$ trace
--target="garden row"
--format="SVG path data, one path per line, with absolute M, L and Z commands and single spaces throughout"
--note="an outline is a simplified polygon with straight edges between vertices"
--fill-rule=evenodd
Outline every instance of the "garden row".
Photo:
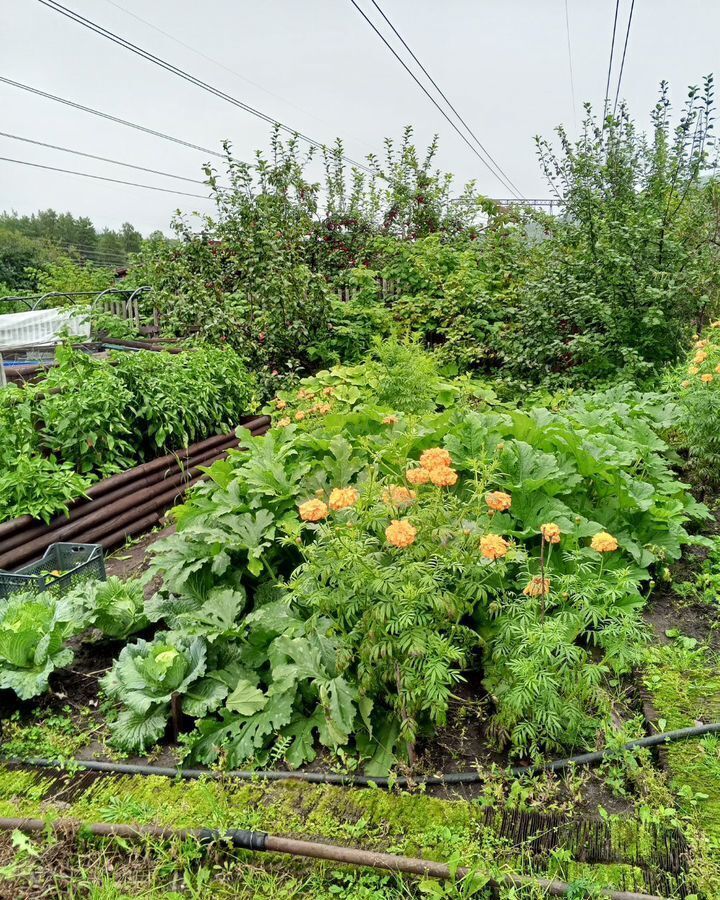
M 54 515 L 67 512 L 69 504 L 84 496 L 95 481 L 217 434 L 228 432 L 252 411 L 255 401 L 255 382 L 237 355 L 229 349 L 213 349 L 202 345 L 182 353 L 140 351 L 110 353 L 108 359 L 98 359 L 65 345 L 57 348 L 57 364 L 39 384 L 19 388 L 11 385 L 0 393 L 0 521 L 26 515 L 49 522 Z
M 323 372 L 271 401 L 276 427 L 210 467 L 207 478 L 175 512 L 178 531 L 157 545 L 151 570 L 162 575 L 162 589 L 143 606 L 140 592 L 128 607 L 127 628 L 112 637 L 123 638 L 153 622 L 153 633 L 124 647 L 103 686 L 120 714 L 110 723 L 114 744 L 127 751 L 147 749 L 163 737 L 177 703 L 196 726 L 183 745 L 190 758 L 201 763 L 259 767 L 282 757 L 291 768 L 307 764 L 320 752 L 369 774 L 384 774 L 401 762 L 414 763 L 418 747 L 446 721 L 452 697 L 461 681 L 478 672 L 493 703 L 493 739 L 516 755 L 531 756 L 595 743 L 599 730 L 611 729 L 612 682 L 632 670 L 648 637 L 640 615 L 647 593 L 693 539 L 687 528 L 709 516 L 673 471 L 674 454 L 662 436 L 688 428 L 687 390 L 678 385 L 678 395 L 640 393 L 625 384 L 600 393 L 557 396 L 552 408 L 530 397 L 523 405 L 499 402 L 488 385 L 465 378 L 444 381 L 431 356 L 412 346 L 387 344 L 360 370 L 344 367 Z M 70 608 L 95 601 L 99 588 L 78 586 L 70 598 L 12 601 L 0 620 L 1 685 L 23 682 L 45 688 L 47 659 L 12 657 L 6 648 L 20 631 L 44 635 L 42 646 L 63 654 L 69 636 L 87 628 L 87 620 Z M 25 607 L 42 610 L 42 623 L 19 624 Z M 711 331 L 701 351 L 719 354 Z M 697 379 L 701 389 L 715 391 L 715 383 Z

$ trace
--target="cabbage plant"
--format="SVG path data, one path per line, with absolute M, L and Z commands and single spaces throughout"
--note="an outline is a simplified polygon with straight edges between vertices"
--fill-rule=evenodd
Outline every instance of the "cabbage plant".
M 106 582 L 94 581 L 87 581 L 78 585 L 66 596 L 66 600 L 73 608 L 75 616 L 87 625 L 96 627 L 108 637 L 118 639 L 124 639 L 149 625 L 144 610 L 144 592 L 142 582 L 138 579 L 123 580 L 112 575 Z
M 183 712 L 198 718 L 217 708 L 228 692 L 228 685 L 217 679 L 205 676 L 207 665 L 207 647 L 202 637 L 189 640 L 169 631 L 157 636 L 151 643 L 141 639 L 122 650 L 113 668 L 101 683 L 108 696 L 120 702 L 123 707 L 115 723 L 111 726 L 114 744 L 123 749 L 130 750 L 142 749 L 155 743 L 162 737 L 171 713 L 171 702 L 174 695 L 180 695 Z
M 5 605 L 0 606 L 0 688 L 12 689 L 20 699 L 29 699 L 47 691 L 49 675 L 56 669 L 69 665 L 74 657 L 73 651 L 64 645 L 67 639 L 82 630 L 82 623 L 76 620 L 69 605 L 56 600 L 49 595 L 20 592 L 11 596 Z

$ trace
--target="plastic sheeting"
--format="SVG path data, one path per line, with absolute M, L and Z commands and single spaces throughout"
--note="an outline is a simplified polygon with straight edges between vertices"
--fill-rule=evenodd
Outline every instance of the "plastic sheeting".
M 34 344 L 44 344 L 57 342 L 62 332 L 67 331 L 74 336 L 90 337 L 90 321 L 88 315 L 74 311 L 54 308 L 0 315 L 0 350 Z

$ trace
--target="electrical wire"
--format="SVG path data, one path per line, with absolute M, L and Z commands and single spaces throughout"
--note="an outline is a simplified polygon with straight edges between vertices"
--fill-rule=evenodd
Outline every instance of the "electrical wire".
M 88 113 L 142 132 L 204 153 L 220 159 L 225 159 L 224 154 L 205 147 L 170 135 L 110 114 L 49 93 L 33 87 L 0 75 L 0 82 L 65 105 L 78 110 Z
M 480 149 L 490 161 L 499 174 L 506 182 L 505 186 L 511 185 L 519 195 L 520 191 L 482 143 L 474 132 L 423 64 L 419 59 L 380 6 L 375 0 L 370 1 L 401 43 L 464 127 Z
M 616 0 L 611 43 L 610 55 L 608 67 L 606 86 L 603 117 L 603 127 L 607 115 L 609 99 L 610 84 L 615 42 L 620 0 Z
M 353 6 L 381 40 L 431 102 L 474 154 L 493 175 L 518 199 L 522 199 L 515 188 L 496 172 L 467 137 L 439 104 L 385 37 L 355 0 L 350 0 Z M 39 0 L 39 2 L 47 2 L 47 0 Z
M 18 164 L 40 169 L 74 175 L 101 181 L 124 185 L 132 186 L 165 193 L 202 199 L 207 200 L 211 198 L 205 196 L 191 193 L 134 182 L 72 170 L 35 163 L 24 160 L 2 157 L 0 155 L 0 161 Z
M 200 79 L 183 69 L 148 51 L 66 7 L 54 0 L 37 0 L 43 5 L 125 49 L 213 95 L 270 124 L 320 150 L 326 150 L 326 144 L 320 142 L 227 93 Z M 352 166 L 369 174 L 374 174 L 371 168 L 343 154 L 343 159 Z
M 271 97 L 289 105 L 306 115 L 325 125 L 330 126 L 329 122 L 321 118 L 314 113 L 302 107 L 290 100 L 269 90 L 258 83 L 248 78 L 224 63 L 187 43 L 148 20 L 143 18 L 114 0 L 104 0 L 108 4 L 182 47 L 225 71 L 244 82 L 256 88 Z M 370 150 L 373 149 L 358 138 L 354 138 Z
M 187 182 L 200 185 L 206 184 L 201 180 L 125 162 L 118 160 L 85 152 L 80 150 L 65 147 L 48 143 L 13 134 L 0 131 L 0 137 L 3 137 L 87 158 L 117 165 L 148 173 L 181 180 Z
M 568 0 L 564 0 L 565 18 L 568 58 L 570 82 L 573 118 L 575 128 L 577 128 L 576 103 L 572 54 L 571 44 L 570 25 L 568 4 Z
M 615 97 L 613 111 L 613 119 L 615 116 L 619 98 L 620 90 L 627 50 L 633 15 L 635 0 L 632 0 L 630 10 L 623 49 L 623 50 Z

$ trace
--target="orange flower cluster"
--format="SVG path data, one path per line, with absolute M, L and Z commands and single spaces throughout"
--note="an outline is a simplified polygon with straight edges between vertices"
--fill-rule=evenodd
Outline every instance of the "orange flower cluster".
M 550 579 L 539 576 L 534 576 L 524 589 L 523 592 L 524 596 L 533 597 L 546 596 L 550 591 Z
M 542 524 L 540 529 L 542 537 L 547 543 L 556 544 L 560 542 L 561 538 L 561 531 L 558 525 L 553 522 Z
M 398 420 L 397 416 L 391 415 L 383 417 L 382 424 L 389 425 L 393 425 L 397 424 Z
M 700 370 L 699 370 L 698 366 L 693 365 L 688 368 L 688 374 L 692 376 L 694 376 L 698 374 Z
M 694 363 L 698 364 L 702 364 L 706 360 L 708 355 L 706 351 L 701 349 L 702 350 L 698 350 L 694 357 Z
M 420 461 L 420 467 L 413 468 L 406 470 L 406 477 L 409 483 L 416 485 L 431 483 L 438 487 L 450 487 L 456 484 L 458 480 L 458 474 L 452 467 L 452 458 L 446 449 L 437 447 L 428 449 L 421 454 Z
M 331 510 L 336 511 L 348 508 L 355 505 L 359 498 L 359 493 L 355 488 L 349 487 L 347 488 L 336 488 L 331 491 L 328 502 Z
M 593 536 L 590 547 L 597 552 L 602 553 L 613 552 L 618 549 L 619 544 L 616 538 L 607 532 L 599 532 Z
M 700 379 L 702 382 L 707 384 L 713 382 L 714 378 L 713 374 L 707 373 L 700 376 Z
M 427 469 L 420 467 L 416 468 L 406 470 L 406 478 L 409 483 L 416 485 L 427 484 L 430 480 L 430 473 Z
M 416 538 L 417 532 L 416 528 L 406 520 L 400 520 L 394 519 L 391 523 L 385 530 L 385 535 L 388 542 L 394 546 L 403 549 L 408 547 L 414 543 Z
M 383 502 L 390 505 L 401 506 L 408 505 L 414 501 L 416 497 L 416 492 L 409 489 L 403 486 L 396 485 L 392 485 L 383 492 Z
M 494 512 L 500 512 L 510 510 L 512 503 L 511 495 L 501 491 L 495 491 L 486 495 L 486 502 L 489 508 Z
M 317 499 L 313 499 L 302 503 L 299 507 L 299 512 L 300 518 L 304 521 L 313 522 L 317 522 L 327 518 L 329 512 L 328 507 L 323 501 Z
M 480 548 L 482 556 L 491 560 L 496 560 L 504 557 L 507 553 L 509 549 L 509 543 L 503 537 L 493 534 L 483 535 L 480 541 Z
M 422 453 L 420 459 L 420 465 L 424 468 L 430 471 L 437 467 L 450 467 L 452 464 L 452 459 L 449 452 L 443 448 L 430 448 Z
M 430 480 L 432 484 L 438 487 L 450 487 L 455 485 L 458 480 L 458 475 L 456 471 L 450 468 L 443 466 L 438 466 L 429 470 Z
M 291 424 L 291 419 L 288 417 L 284 417 L 277 421 L 276 425 L 279 427 L 286 427 Z
M 287 406 L 287 401 L 279 398 L 275 398 L 272 402 L 273 402 L 278 410 L 284 410 Z

